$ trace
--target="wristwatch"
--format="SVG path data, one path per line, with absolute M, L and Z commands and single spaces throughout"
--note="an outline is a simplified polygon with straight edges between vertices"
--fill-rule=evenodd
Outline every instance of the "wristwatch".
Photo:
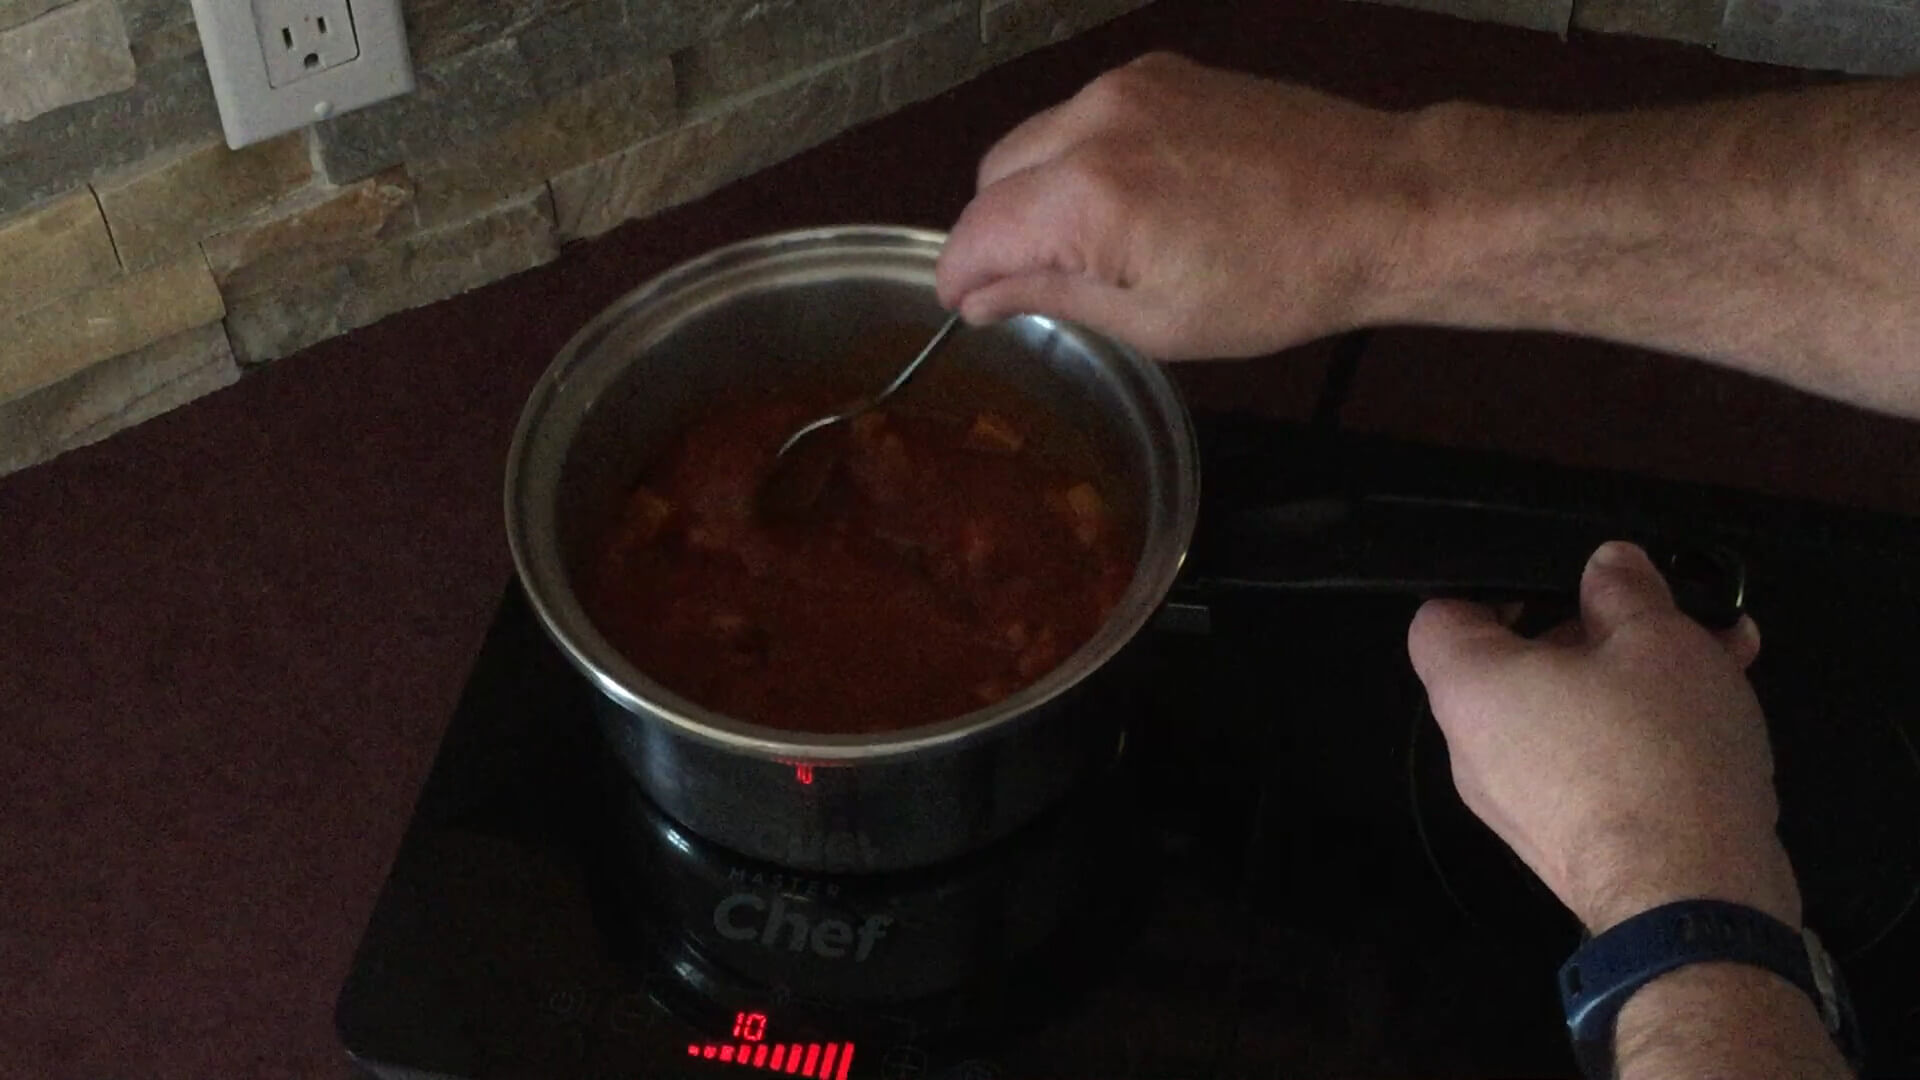
M 1812 930 L 1797 930 L 1754 908 L 1722 901 L 1699 899 L 1670 903 L 1631 917 L 1584 943 L 1559 970 L 1558 983 L 1576 1061 L 1587 1080 L 1612 1080 L 1615 1025 L 1622 1006 L 1641 986 L 1674 969 L 1700 962 L 1736 962 L 1775 972 L 1807 993 L 1815 1001 L 1828 1031 L 1851 1064 L 1861 1060 L 1857 1023 L 1838 969 Z

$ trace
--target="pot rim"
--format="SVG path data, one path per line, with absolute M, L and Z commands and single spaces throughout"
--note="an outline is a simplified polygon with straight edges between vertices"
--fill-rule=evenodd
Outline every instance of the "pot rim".
M 1078 686 L 1133 641 L 1158 610 L 1182 569 L 1195 527 L 1199 504 L 1198 448 L 1190 415 L 1166 372 L 1132 348 L 1080 326 L 1040 316 L 1019 316 L 1066 329 L 1100 344 L 1126 366 L 1131 383 L 1145 395 L 1144 411 L 1166 421 L 1167 529 L 1148 531 L 1133 579 L 1105 623 L 1088 642 L 1042 678 L 994 705 L 928 724 L 876 734 L 807 733 L 748 722 L 703 707 L 655 682 L 614 648 L 587 617 L 558 559 L 536 559 L 530 529 L 519 509 L 528 500 L 526 466 L 536 438 L 562 386 L 588 363 L 626 365 L 632 358 L 608 359 L 588 351 L 617 324 L 638 318 L 723 271 L 738 271 L 760 260 L 861 247 L 927 254 L 929 268 L 947 238 L 942 231 L 882 224 L 850 224 L 776 232 L 734 242 L 668 268 L 615 300 L 575 333 L 535 383 L 519 417 L 507 455 L 504 497 L 508 541 L 518 580 L 549 639 L 600 692 L 636 718 L 655 718 L 701 742 L 787 764 L 848 764 L 888 760 L 961 745 L 1028 718 Z M 664 312 L 662 331 L 673 325 L 672 312 Z

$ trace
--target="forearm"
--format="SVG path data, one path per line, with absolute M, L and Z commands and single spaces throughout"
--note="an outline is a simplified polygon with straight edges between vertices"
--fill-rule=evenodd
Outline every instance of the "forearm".
M 1602 337 L 1708 359 L 1874 408 L 1920 417 L 1920 79 L 1755 97 L 1686 108 L 1578 116 L 1528 114 L 1468 105 L 1437 106 L 1409 116 L 1404 191 L 1413 223 L 1385 264 L 1378 319 L 1505 329 L 1539 329 Z
M 1649 983 L 1628 1000 L 1619 1016 L 1615 1042 L 1615 1059 L 1620 1080 L 1844 1080 L 1852 1074 L 1828 1035 L 1812 1002 L 1805 993 L 1769 971 L 1737 964 L 1707 964 L 1681 969 Z

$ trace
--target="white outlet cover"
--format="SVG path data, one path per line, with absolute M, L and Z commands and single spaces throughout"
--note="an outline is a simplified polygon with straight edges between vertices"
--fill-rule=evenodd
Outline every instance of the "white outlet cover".
M 397 0 L 333 0 L 313 6 L 330 13 L 347 7 L 359 55 L 277 88 L 270 84 L 263 32 L 256 21 L 254 4 L 229 0 L 191 0 L 228 147 L 237 149 L 351 110 L 413 91 L 415 80 Z M 277 14 L 299 15 L 300 0 L 279 0 L 273 6 Z

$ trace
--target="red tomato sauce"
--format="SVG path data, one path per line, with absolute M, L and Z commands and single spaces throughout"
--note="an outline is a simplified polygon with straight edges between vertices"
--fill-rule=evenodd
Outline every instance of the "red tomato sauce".
M 819 410 L 779 401 L 728 407 L 686 431 L 629 496 L 617 523 L 595 550 L 584 601 L 600 630 L 642 671 L 687 699 L 735 718 L 807 733 L 873 733 L 939 721 L 997 702 L 1053 669 L 1094 634 L 1129 583 L 1133 568 L 1103 497 L 1092 483 L 1047 467 L 1012 422 L 985 413 L 964 424 L 901 411 L 867 414 L 839 439 L 832 470 L 816 501 L 798 518 L 769 522 L 755 511 L 755 494 L 783 437 Z

